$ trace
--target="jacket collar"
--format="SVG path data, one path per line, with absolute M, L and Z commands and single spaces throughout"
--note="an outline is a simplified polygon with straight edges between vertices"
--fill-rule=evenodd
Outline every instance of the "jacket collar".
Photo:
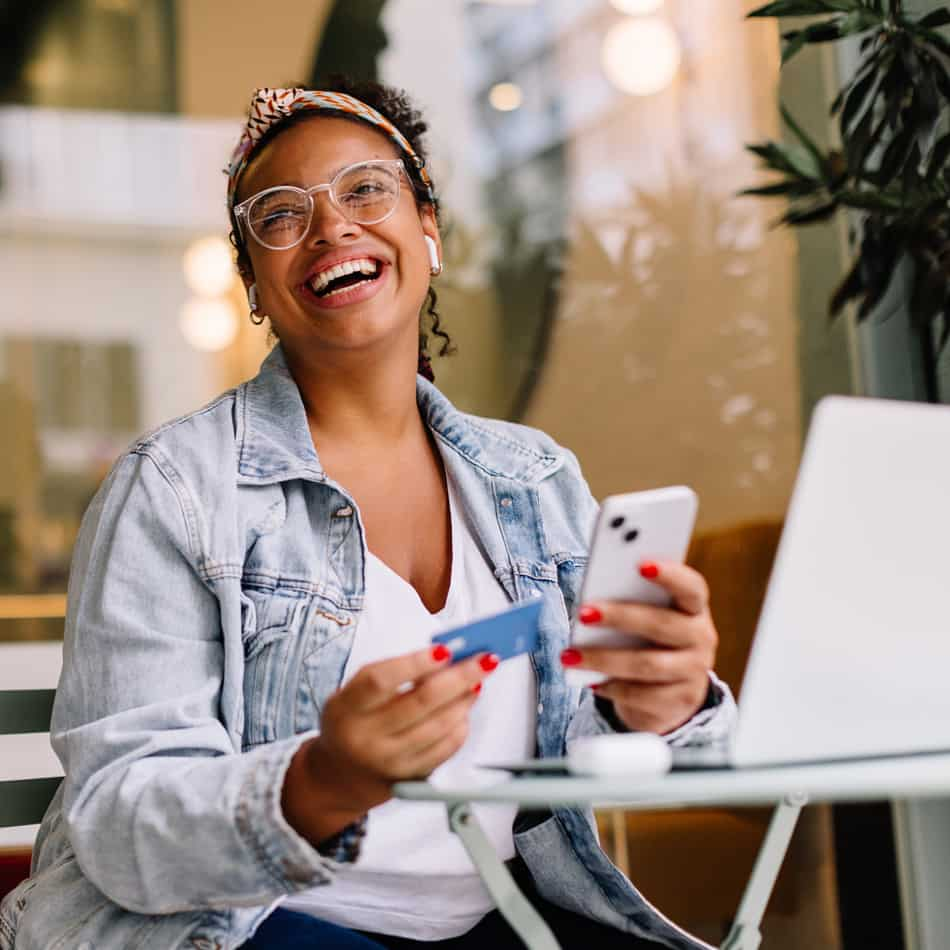
M 300 478 L 313 481 L 327 480 L 313 445 L 300 393 L 288 369 L 282 349 L 278 343 L 265 360 L 257 376 L 238 388 L 236 396 L 236 427 L 238 478 L 241 483 L 265 484 Z M 427 423 L 440 439 L 471 465 L 494 477 L 510 478 L 533 485 L 559 468 L 564 460 L 560 454 L 544 452 L 494 423 L 459 412 L 437 388 L 422 377 L 417 375 L 417 402 Z

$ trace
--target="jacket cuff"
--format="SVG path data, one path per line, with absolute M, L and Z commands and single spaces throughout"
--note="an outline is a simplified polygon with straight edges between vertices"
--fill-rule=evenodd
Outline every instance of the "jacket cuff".
M 709 685 L 704 703 L 688 721 L 674 730 L 662 736 L 671 746 L 703 745 L 728 739 L 735 717 L 735 704 L 728 686 L 710 670 Z M 603 732 L 627 733 L 631 731 L 618 716 L 612 702 L 604 697 L 594 695 L 594 703 L 597 714 L 603 725 Z
M 260 747 L 247 754 L 259 759 L 249 771 L 241 789 L 237 806 L 236 825 L 242 838 L 262 869 L 271 877 L 283 892 L 292 893 L 329 882 L 341 863 L 354 860 L 359 853 L 358 838 L 354 849 L 351 836 L 346 847 L 333 847 L 325 855 L 294 830 L 284 817 L 281 805 L 281 794 L 285 775 L 293 757 L 302 744 L 319 733 L 312 731 Z M 343 836 L 350 828 L 346 828 L 334 838 Z
M 698 746 L 725 743 L 730 739 L 735 725 L 737 710 L 734 698 L 727 684 L 710 670 L 710 685 L 706 703 L 690 720 L 671 732 L 664 734 L 663 738 L 673 747 Z

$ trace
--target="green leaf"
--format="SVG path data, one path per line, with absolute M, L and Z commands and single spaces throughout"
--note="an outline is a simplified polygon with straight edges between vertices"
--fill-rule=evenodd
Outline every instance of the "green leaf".
M 836 289 L 833 294 L 830 302 L 829 315 L 833 317 L 837 316 L 849 301 L 861 295 L 865 289 L 863 277 L 862 262 L 860 255 L 854 262 L 849 272 Z
M 865 32 L 870 29 L 879 28 L 882 24 L 881 18 L 867 10 L 858 10 L 838 19 L 838 26 L 841 36 L 855 35 Z
M 784 104 L 780 104 L 780 113 L 785 123 L 796 137 L 813 160 L 817 174 L 826 179 L 829 177 L 828 170 L 828 164 L 824 155 L 815 143 L 797 123 Z
M 820 222 L 828 219 L 838 210 L 838 201 L 832 201 L 804 210 L 793 209 L 788 212 L 780 219 L 782 223 L 797 226 Z
M 843 136 L 860 112 L 865 103 L 869 101 L 872 106 L 875 96 L 869 96 L 871 90 L 877 86 L 880 80 L 878 73 L 872 70 L 858 83 L 846 97 L 840 121 Z
M 843 35 L 841 26 L 843 21 L 840 17 L 811 25 L 805 28 L 804 32 L 808 43 L 817 43 L 834 41 L 840 39 Z
M 820 191 L 821 187 L 807 181 L 797 180 L 786 180 L 768 185 L 748 188 L 738 192 L 738 196 L 759 196 L 766 197 L 787 195 L 797 197 L 803 197 Z
M 792 16 L 808 16 L 837 11 L 850 11 L 857 8 L 857 0 L 772 0 L 774 1 L 747 14 L 748 18 Z
M 807 37 L 804 30 L 796 32 L 792 38 L 788 40 L 782 50 L 781 63 L 783 66 L 799 52 L 805 45 L 807 41 Z
M 837 195 L 839 202 L 844 206 L 854 209 L 887 214 L 901 210 L 902 204 L 898 198 L 886 195 L 880 192 L 849 190 L 841 190 Z
M 940 8 L 928 14 L 918 21 L 916 25 L 926 28 L 936 29 L 950 24 L 950 9 L 944 8 Z
M 943 36 L 939 33 L 931 29 L 922 29 L 918 32 L 927 39 L 930 45 L 935 47 L 946 56 L 950 56 L 950 42 Z
M 885 188 L 904 171 L 907 160 L 916 144 L 916 137 L 917 129 L 912 122 L 903 127 L 899 133 L 893 137 L 886 149 L 874 177 L 879 187 Z
M 778 171 L 785 172 L 796 177 L 817 181 L 821 181 L 821 170 L 809 152 L 799 146 L 767 142 L 769 143 L 746 145 L 747 150 L 760 157 L 768 168 Z
M 945 167 L 950 156 L 950 132 L 938 140 L 933 149 L 929 157 L 926 175 L 926 182 L 930 183 L 934 182 L 938 175 Z

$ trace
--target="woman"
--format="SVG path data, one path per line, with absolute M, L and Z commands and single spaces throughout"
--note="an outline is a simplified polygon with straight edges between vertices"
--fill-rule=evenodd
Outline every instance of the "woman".
M 596 506 L 571 454 L 534 429 L 462 415 L 433 387 L 418 316 L 428 295 L 435 322 L 430 279 L 442 269 L 436 204 L 420 138 L 426 128 L 402 95 L 376 85 L 340 84 L 328 91 L 259 90 L 229 172 L 228 198 L 239 265 L 255 323 L 267 316 L 279 342 L 254 380 L 142 439 L 115 466 L 84 518 L 71 575 L 64 659 L 51 736 L 67 774 L 36 842 L 33 877 L 5 900 L 0 917 L 0 946 L 119 948 L 518 946 L 446 825 L 441 806 L 392 801 L 393 782 L 500 758 L 561 755 L 570 736 L 624 729 L 656 731 L 677 744 L 723 737 L 735 708 L 727 691 L 711 673 L 716 637 L 701 576 L 676 564 L 644 565 L 643 572 L 674 595 L 675 608 L 575 603 Z M 599 850 L 589 813 L 574 808 L 516 817 L 514 807 L 482 810 L 486 829 L 566 948 L 594 937 L 600 946 L 702 947 L 647 904 Z M 499 664 L 490 654 L 452 664 L 446 650 L 428 645 L 433 632 L 537 594 L 542 597 L 541 643 L 534 655 Z M 648 649 L 568 649 L 568 613 L 578 606 L 584 623 L 603 623 L 655 641 Z M 563 666 L 601 669 L 611 677 L 595 695 L 567 688 Z

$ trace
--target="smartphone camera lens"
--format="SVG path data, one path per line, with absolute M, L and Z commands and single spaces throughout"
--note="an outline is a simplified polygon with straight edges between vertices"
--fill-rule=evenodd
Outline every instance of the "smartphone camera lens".
M 618 516 L 613 518 L 610 522 L 610 527 L 613 529 L 617 529 L 621 527 L 625 522 L 625 516 Z
M 639 536 L 639 532 L 636 528 L 625 533 L 624 540 L 629 543 L 634 541 Z

